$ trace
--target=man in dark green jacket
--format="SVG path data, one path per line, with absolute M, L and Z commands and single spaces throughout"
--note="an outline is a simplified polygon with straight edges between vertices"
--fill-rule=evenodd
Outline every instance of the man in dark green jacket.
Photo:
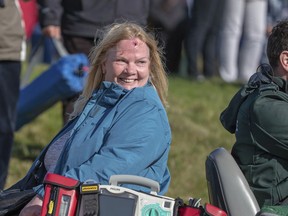
M 267 54 L 271 67 L 262 67 L 260 72 L 255 73 L 244 87 L 237 92 L 226 109 L 221 113 L 220 120 L 224 127 L 230 132 L 235 134 L 236 138 L 236 142 L 232 149 L 232 154 L 245 176 L 261 207 L 265 205 L 279 205 L 288 204 L 288 99 L 287 88 L 288 66 L 288 19 L 280 22 L 274 27 L 272 32 L 268 39 Z

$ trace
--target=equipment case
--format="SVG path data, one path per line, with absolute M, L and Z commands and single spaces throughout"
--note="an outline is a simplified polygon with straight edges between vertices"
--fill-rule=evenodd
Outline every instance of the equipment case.
M 60 216 L 117 216 L 145 216 L 150 215 L 173 216 L 175 200 L 168 197 L 157 195 L 159 191 L 159 184 L 152 180 L 143 177 L 126 175 L 119 175 L 111 176 L 110 181 L 110 185 L 102 185 L 89 181 L 82 183 L 79 187 L 79 182 L 76 180 L 55 174 L 48 173 L 44 180 L 45 186 L 45 194 L 43 203 L 41 216 L 47 215 Z M 135 184 L 151 188 L 150 193 L 139 192 L 134 190 L 119 186 L 117 184 Z

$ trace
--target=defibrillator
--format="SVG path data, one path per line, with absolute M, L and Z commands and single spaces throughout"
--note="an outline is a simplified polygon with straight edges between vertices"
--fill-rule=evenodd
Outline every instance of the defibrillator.
M 160 189 L 158 182 L 140 176 L 122 175 L 115 175 L 110 177 L 109 185 L 101 185 L 91 180 L 81 183 L 73 179 L 49 173 L 45 178 L 45 192 L 41 215 L 66 216 L 138 216 L 152 216 L 156 215 L 163 216 L 173 216 L 174 207 L 175 203 L 175 199 L 157 194 Z M 121 184 L 134 184 L 150 188 L 151 192 L 147 193 L 137 191 L 124 187 L 118 186 Z

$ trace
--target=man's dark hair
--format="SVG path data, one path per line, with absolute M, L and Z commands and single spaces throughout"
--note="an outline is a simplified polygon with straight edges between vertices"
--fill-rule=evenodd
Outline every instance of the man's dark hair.
M 276 26 L 274 26 L 270 35 L 268 39 L 267 50 L 267 56 L 269 60 L 269 62 L 273 69 L 277 67 L 279 63 L 279 57 L 281 53 L 285 50 L 287 50 L 288 52 L 288 19 L 284 19 L 286 20 L 279 21 Z

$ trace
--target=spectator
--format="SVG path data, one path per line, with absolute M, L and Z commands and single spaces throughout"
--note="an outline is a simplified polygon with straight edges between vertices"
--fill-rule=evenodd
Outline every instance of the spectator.
M 95 1 L 85 0 L 37 0 L 40 6 L 39 17 L 43 33 L 48 36 L 63 39 L 64 45 L 69 53 L 84 53 L 88 55 L 91 49 L 94 45 L 94 40 L 98 40 L 97 31 L 107 24 L 111 24 L 116 21 L 125 20 L 133 21 L 141 25 L 145 25 L 147 22 L 150 6 L 150 0 L 116 0 L 112 1 L 100 0 Z M 78 97 L 78 94 L 73 97 L 64 101 L 63 102 L 63 120 L 66 124 L 69 115 L 72 111 L 74 102 Z
M 14 132 L 16 121 L 16 108 L 19 95 L 21 67 L 21 61 L 25 59 L 25 35 L 24 28 L 22 25 L 21 9 L 17 0 L 11 0 L 7 1 L 2 1 L 2 7 L 0 7 L 0 18 L 1 22 L 0 29 L 0 189 L 4 188 L 8 172 L 9 163 L 14 137 Z
M 169 72 L 173 74 L 177 74 L 179 70 L 181 61 L 183 42 L 186 34 L 188 19 L 188 5 L 185 0 L 153 0 L 151 3 L 151 9 L 149 19 L 149 24 L 153 27 L 157 29 L 159 33 L 159 38 L 161 38 L 165 51 L 166 65 Z
M 223 0 L 203 0 L 199 1 L 195 1 L 190 10 L 191 16 L 189 22 L 187 37 L 185 44 L 185 48 L 187 56 L 188 72 L 189 76 L 196 80 L 202 80 L 205 78 L 210 78 L 218 74 L 218 61 L 216 57 L 217 55 L 217 43 L 221 17 L 222 13 L 223 4 Z M 199 62 L 202 62 L 202 68 L 199 63 Z
M 256 70 L 259 64 L 262 52 L 263 42 L 265 38 L 267 6 L 267 0 L 225 0 L 223 12 L 223 17 L 220 31 L 219 66 L 219 72 L 222 79 L 226 82 L 247 82 L 249 78 Z
M 232 133 L 235 133 L 236 141 L 232 149 L 232 154 L 243 172 L 260 206 L 269 205 L 288 205 L 288 141 L 287 137 L 288 121 L 287 115 L 288 107 L 287 82 L 288 74 L 288 19 L 280 22 L 274 27 L 268 40 L 267 49 L 268 58 L 272 69 L 270 70 L 263 68 L 263 72 L 258 72 L 253 75 L 248 82 L 232 99 L 229 105 L 221 115 L 221 121 L 224 127 Z
M 101 184 L 107 184 L 111 175 L 118 174 L 138 175 L 155 180 L 160 183 L 160 194 L 164 194 L 168 188 L 170 180 L 170 176 L 167 165 L 168 156 L 171 140 L 171 132 L 165 108 L 167 91 L 167 78 L 161 58 L 162 55 L 152 34 L 146 32 L 139 25 L 130 23 L 114 24 L 106 32 L 103 38 L 93 50 L 91 57 L 91 66 L 87 82 L 82 94 L 76 103 L 74 111 L 69 122 L 43 151 L 33 164 L 26 177 L 11 188 L 33 187 L 37 194 L 24 208 L 20 214 L 21 216 L 39 214 L 41 210 L 42 200 L 44 190 L 42 182 L 46 171 L 73 178 L 83 182 L 91 178 Z M 28 185 L 26 180 L 31 181 L 29 173 L 38 177 L 36 185 Z M 129 188 L 148 192 L 149 189 L 135 185 L 129 185 Z M 44 158 L 44 166 L 38 165 L 42 163 L 40 158 Z M 81 148 L 81 154 L 78 153 Z
M 37 5 L 36 0 L 31 0 L 27 1 L 25 0 L 21 0 L 19 1 L 22 13 L 22 17 L 24 21 L 26 38 L 28 41 L 31 37 L 34 29 L 37 24 L 38 20 Z

